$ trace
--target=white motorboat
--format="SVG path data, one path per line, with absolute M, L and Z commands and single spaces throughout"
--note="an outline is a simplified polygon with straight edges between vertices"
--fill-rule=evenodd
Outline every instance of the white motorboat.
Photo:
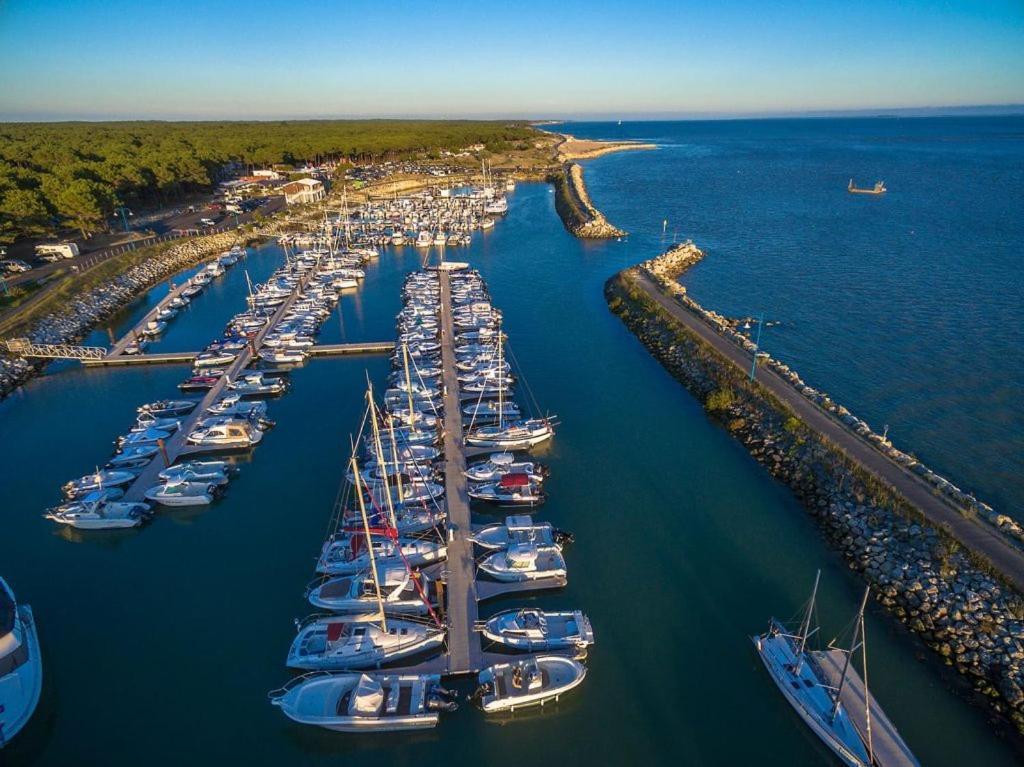
M 310 670 L 351 670 L 373 668 L 439 647 L 444 642 L 445 630 L 430 624 L 406 619 L 385 617 L 377 621 L 369 621 L 350 616 L 312 616 L 298 626 L 298 632 L 289 650 L 286 665 L 291 668 Z
M 256 396 L 268 396 L 281 394 L 287 390 L 287 382 L 280 378 L 266 378 L 259 372 L 247 374 L 227 384 L 228 388 L 243 397 Z
M 488 639 L 511 649 L 533 652 L 570 649 L 580 651 L 594 643 L 594 633 L 589 619 L 580 611 L 547 612 L 534 608 L 522 608 L 503 611 L 493 616 L 484 623 L 482 633 Z
M 109 488 L 123 487 L 132 483 L 135 478 L 135 474 L 127 471 L 101 470 L 96 472 L 68 482 L 61 488 L 68 498 L 75 498 L 93 491 Z
M 167 323 L 159 320 L 154 320 L 148 322 L 141 332 L 142 335 L 149 337 L 155 337 L 161 334 L 167 327 Z
M 168 481 L 181 480 L 193 482 L 205 482 L 219 486 L 227 484 L 229 480 L 228 475 L 231 470 L 230 465 L 222 461 L 189 461 L 166 468 L 160 471 L 158 475 L 160 479 Z
M 145 445 L 124 447 L 119 454 L 114 455 L 108 462 L 108 466 L 115 468 L 140 465 L 142 461 L 150 461 L 159 451 L 159 446 L 155 445 Z
M 503 550 L 514 544 L 533 543 L 540 547 L 553 546 L 561 547 L 573 541 L 572 534 L 554 528 L 550 523 L 536 523 L 527 515 L 514 515 L 506 518 L 504 522 L 483 527 L 475 531 L 470 537 L 473 542 L 483 548 L 491 550 Z
M 566 565 L 561 550 L 558 546 L 540 546 L 533 542 L 518 542 L 510 545 L 507 549 L 490 554 L 479 565 L 480 571 L 501 582 L 520 582 L 552 578 L 565 580 L 567 572 Z
M 433 241 L 433 237 L 430 232 L 426 230 L 423 230 L 418 233 L 415 243 L 415 247 L 430 247 Z
M 208 482 L 195 482 L 184 479 L 174 479 L 150 488 L 144 496 L 148 499 L 164 506 L 175 507 L 209 505 L 214 500 L 218 486 Z
M 530 419 L 502 425 L 482 426 L 470 431 L 466 438 L 467 445 L 478 447 L 492 447 L 507 450 L 527 449 L 551 439 L 555 433 L 548 419 Z
M 136 426 L 132 427 L 131 432 L 139 432 L 153 429 L 170 433 L 177 431 L 181 424 L 180 418 L 171 417 L 165 418 L 161 418 L 154 416 L 149 413 L 143 412 L 137 416 Z
M 307 354 L 297 349 L 269 348 L 260 349 L 259 357 L 265 361 L 281 364 L 301 364 L 305 362 Z
M 504 475 L 496 482 L 469 485 L 468 494 L 471 499 L 503 506 L 514 506 L 537 507 L 545 502 L 546 496 L 539 483 L 531 479 L 530 475 L 523 473 L 509 473 Z
M 262 440 L 263 432 L 246 420 L 231 420 L 198 428 L 188 435 L 187 440 L 189 444 L 217 449 L 224 449 L 247 448 L 257 444 Z
M 0 577 L 0 750 L 9 743 L 24 727 L 32 716 L 39 702 L 42 687 L 43 671 L 39 640 L 32 610 L 29 605 L 17 605 L 13 589 Z
M 183 415 L 189 413 L 197 406 L 198 402 L 193 400 L 162 400 L 140 406 L 136 411 L 141 414 L 145 413 L 158 418 Z
M 409 571 L 402 564 L 391 567 L 378 567 L 377 571 L 380 581 L 380 602 L 372 573 L 368 569 L 353 575 L 325 578 L 309 589 L 307 595 L 309 602 L 316 607 L 338 613 L 364 613 L 378 609 L 381 603 L 386 614 L 412 614 L 425 615 L 429 613 L 428 604 L 437 596 L 434 584 L 417 570 Z
M 447 555 L 447 547 L 443 542 L 408 538 L 393 540 L 389 538 L 372 537 L 375 563 L 380 568 L 404 566 L 415 568 L 443 561 Z M 316 566 L 316 571 L 323 574 L 336 575 L 352 574 L 367 569 L 371 564 L 365 543 L 366 537 L 363 533 L 346 534 L 330 539 L 324 544 Z
M 244 401 L 238 393 L 226 394 L 222 399 L 207 409 L 208 414 L 216 416 L 235 416 L 252 420 L 265 420 L 267 415 L 267 404 L 262 401 Z
M 508 420 L 518 420 L 521 416 L 521 412 L 516 402 L 508 401 L 487 400 L 463 406 L 463 414 L 474 421 L 481 422 L 487 422 L 501 418 Z
M 496 664 L 481 671 L 478 677 L 479 687 L 474 696 L 481 708 L 487 713 L 506 712 L 547 703 L 576 688 L 585 679 L 586 669 L 580 662 L 570 658 L 556 655 L 548 655 Z
M 217 367 L 228 365 L 237 358 L 238 354 L 222 351 L 200 353 L 193 362 L 193 367 L 198 369 L 202 368 Z
M 457 709 L 454 695 L 440 686 L 440 676 L 398 675 L 339 674 L 327 672 L 313 672 L 291 680 L 285 687 L 270 694 L 271 703 L 280 708 L 285 715 L 296 722 L 342 732 L 394 731 L 433 728 L 437 724 L 440 712 Z
M 162 441 L 168 440 L 171 436 L 170 432 L 164 430 L 152 428 L 146 428 L 141 431 L 133 431 L 118 438 L 117 443 L 118 447 L 122 448 L 122 452 L 130 448 L 135 447 L 155 446 Z
M 44 517 L 58 523 L 85 530 L 119 529 L 139 527 L 150 516 L 150 508 L 147 504 L 106 500 L 102 493 L 98 491 L 72 502 L 66 503 L 47 511 Z
M 472 482 L 496 482 L 506 475 L 515 474 L 526 475 L 533 482 L 537 483 L 542 482 L 546 472 L 546 468 L 532 461 L 517 461 L 512 453 L 492 453 L 485 461 L 475 463 L 468 466 L 464 474 Z

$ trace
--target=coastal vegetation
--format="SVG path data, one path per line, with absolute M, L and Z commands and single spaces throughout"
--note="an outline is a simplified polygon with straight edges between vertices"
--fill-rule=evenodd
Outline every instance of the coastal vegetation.
M 488 153 L 532 148 L 536 133 L 523 122 L 363 120 L 359 121 L 21 123 L 0 124 L 0 242 L 12 242 L 16 237 L 42 235 L 71 224 L 85 236 L 103 229 L 120 206 L 164 204 L 187 194 L 209 190 L 227 163 L 260 167 L 329 161 L 359 162 L 412 155 L 438 156 L 481 144 Z

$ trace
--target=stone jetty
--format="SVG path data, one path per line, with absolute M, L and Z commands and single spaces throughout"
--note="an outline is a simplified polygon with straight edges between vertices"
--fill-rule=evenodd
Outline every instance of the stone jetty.
M 31 326 L 25 335 L 35 343 L 59 344 L 78 342 L 98 323 L 114 314 L 155 284 L 181 270 L 190 267 L 207 257 L 227 250 L 240 240 L 236 231 L 178 241 L 106 282 L 80 294 L 71 297 L 62 308 L 41 318 Z M 28 361 L 20 358 L 0 357 L 0 397 L 4 397 L 42 369 L 45 363 Z
M 690 328 L 679 322 L 644 287 L 652 283 L 711 327 L 753 353 L 753 343 L 732 328 L 727 319 L 696 304 L 677 281 L 678 275 L 705 255 L 689 242 L 655 259 L 615 275 L 606 284 L 607 303 L 665 368 L 703 402 L 710 416 L 723 425 L 775 478 L 789 486 L 850 566 L 870 583 L 876 599 L 984 696 L 995 711 L 1013 722 L 1024 733 L 1024 598 L 988 560 L 967 549 L 946 530 L 927 521 L 921 511 L 803 421 L 766 386 L 749 380 L 745 372 Z M 805 397 L 830 412 L 864 440 L 899 463 L 891 445 L 864 432 L 866 425 L 821 393 L 806 386 L 795 372 L 769 358 L 761 358 Z M 972 500 L 958 505 L 966 518 L 985 505 Z M 916 470 L 939 494 L 945 487 Z M 1018 538 L 1005 524 L 995 527 L 1011 539 Z M 955 503 L 962 493 L 954 488 L 945 496 Z
M 555 202 L 557 211 L 567 229 L 577 237 L 587 239 L 608 239 L 622 236 L 626 233 L 610 224 L 601 212 L 594 207 L 585 186 L 582 167 L 577 163 L 567 163 L 550 178 L 555 188 Z

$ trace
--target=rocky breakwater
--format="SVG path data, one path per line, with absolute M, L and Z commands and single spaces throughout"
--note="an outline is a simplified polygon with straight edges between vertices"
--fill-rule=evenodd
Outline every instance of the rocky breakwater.
M 585 186 L 582 167 L 577 163 L 567 163 L 550 178 L 555 188 L 555 202 L 557 211 L 567 229 L 577 237 L 587 239 L 607 239 L 623 236 L 625 232 L 611 225 L 600 211 L 593 206 Z
M 680 272 L 700 260 L 704 253 L 688 242 L 651 261 L 615 275 L 606 284 L 607 303 L 658 360 L 703 403 L 710 416 L 736 437 L 775 478 L 789 486 L 850 566 L 871 584 L 874 597 L 950 666 L 958 670 L 998 713 L 1008 718 L 1024 734 L 1024 597 L 992 571 L 987 561 L 966 550 L 943 529 L 930 525 L 917 509 L 807 425 L 759 382 L 751 382 L 741 369 L 656 303 L 637 280 L 642 273 L 713 326 L 729 324 L 690 299 L 676 280 Z
M 57 309 L 35 321 L 24 334 L 33 342 L 51 344 L 74 343 L 80 340 L 99 322 L 115 314 L 144 291 L 176 272 L 194 265 L 206 257 L 225 251 L 238 242 L 238 233 L 226 232 L 177 242 L 157 250 L 151 256 L 92 288 L 72 295 Z M 5 396 L 41 370 L 45 363 L 37 362 L 14 357 L 0 357 L 0 397 Z

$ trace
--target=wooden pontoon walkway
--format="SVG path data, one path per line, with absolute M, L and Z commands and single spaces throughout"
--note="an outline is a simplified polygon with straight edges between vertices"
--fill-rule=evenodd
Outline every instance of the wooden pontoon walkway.
M 482 668 L 482 650 L 480 636 L 476 629 L 478 611 L 474 551 L 470 536 L 472 532 L 467 481 L 465 475 L 466 462 L 454 346 L 454 330 L 451 311 L 450 277 L 448 271 L 439 271 L 442 368 L 444 391 L 445 433 L 444 440 L 446 497 L 447 501 L 449 536 L 447 549 L 446 614 L 448 633 L 447 674 L 470 674 Z
M 120 357 L 130 344 L 142 337 L 142 331 L 150 321 L 156 320 L 158 312 L 166 307 L 174 299 L 180 296 L 182 292 L 192 284 L 190 279 L 176 286 L 147 313 L 136 325 L 117 341 L 108 354 L 108 358 Z
M 919 763 L 874 698 L 868 693 L 870 704 L 870 717 L 871 749 L 875 764 L 879 767 L 920 767 Z M 866 743 L 868 739 L 867 710 L 865 703 L 865 689 L 863 681 L 851 665 L 840 697 L 842 705 Z M 821 669 L 829 685 L 838 688 L 846 656 L 843 651 L 837 649 L 824 651 L 813 651 L 811 655 Z
M 175 364 L 190 363 L 198 356 L 199 352 L 173 352 L 129 355 L 124 353 L 116 354 L 112 352 L 103 358 L 82 360 L 83 364 L 95 367 L 126 366 L 156 364 Z M 309 350 L 309 357 L 343 356 L 365 354 L 384 354 L 394 350 L 395 342 L 362 342 L 313 346 Z
M 203 417 L 207 409 L 221 397 L 229 379 L 233 380 L 247 367 L 260 348 L 266 335 L 290 309 L 299 294 L 305 287 L 312 273 L 310 272 L 301 279 L 295 289 L 273 315 L 270 322 L 265 325 L 253 340 L 251 345 L 242 350 L 232 364 L 226 369 L 225 373 L 206 394 L 195 409 L 183 420 L 181 426 L 163 446 L 169 463 L 173 464 L 180 455 L 191 451 L 186 442 L 187 436 L 193 431 L 198 420 Z M 125 495 L 125 501 L 142 501 L 147 490 L 158 483 L 158 474 L 165 466 L 163 457 L 158 454 L 127 489 Z

